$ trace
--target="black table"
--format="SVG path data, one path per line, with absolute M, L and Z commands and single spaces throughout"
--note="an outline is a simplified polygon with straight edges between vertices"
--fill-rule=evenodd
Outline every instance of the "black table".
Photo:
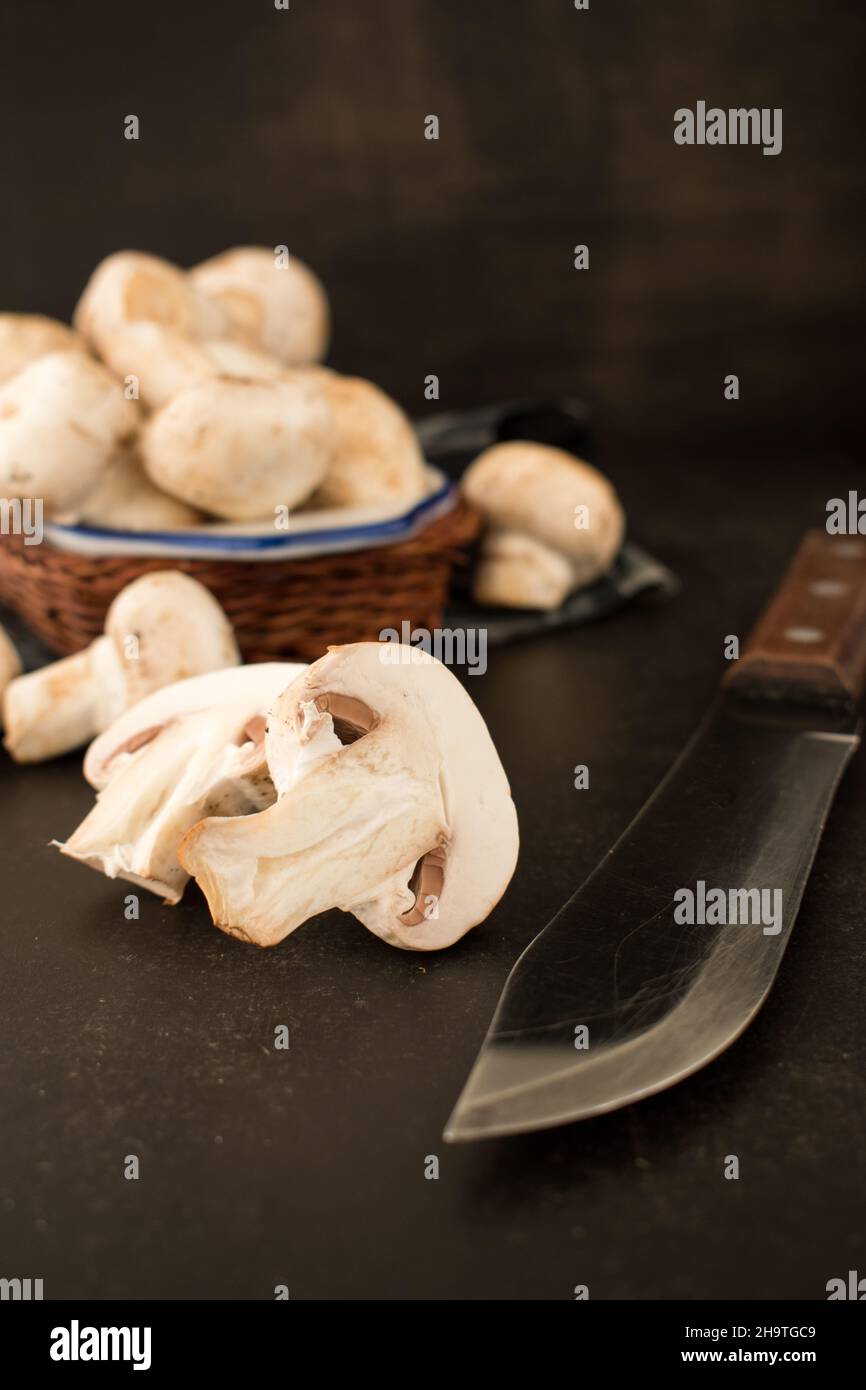
M 141 893 L 141 920 L 124 920 L 125 884 L 110 882 L 60 857 L 46 842 L 67 836 L 92 802 L 76 757 L 34 769 L 0 766 L 4 859 L 0 964 L 4 997 L 0 1166 L 0 1274 L 44 1278 L 46 1298 L 272 1298 L 279 1283 L 295 1298 L 572 1298 L 575 1284 L 588 1284 L 591 1298 L 825 1298 L 826 1280 L 863 1266 L 864 1053 L 866 756 L 857 757 L 840 789 L 778 981 L 759 1018 L 727 1054 L 682 1086 L 616 1114 L 533 1136 L 448 1148 L 440 1131 L 473 1060 L 508 971 L 518 953 L 601 856 L 657 783 L 714 694 L 726 634 L 745 635 L 806 527 L 822 523 L 826 501 L 862 481 L 846 459 L 655 456 L 626 446 L 606 452 L 636 538 L 680 574 L 684 591 L 674 602 L 639 604 L 602 623 L 492 652 L 488 674 L 468 682 L 503 756 L 521 820 L 522 853 L 515 881 L 491 920 L 444 955 L 402 954 L 338 913 L 308 924 L 274 951 L 261 952 L 216 932 L 195 886 L 174 910 Z M 590 765 L 590 790 L 573 789 L 575 764 Z M 290 1050 L 273 1049 L 276 1025 L 290 1026 Z M 722 1176 L 729 1154 L 740 1157 L 739 1181 Z M 124 1179 L 124 1159 L 139 1157 L 140 1179 Z M 439 1156 L 439 1180 L 424 1178 L 430 1155 Z

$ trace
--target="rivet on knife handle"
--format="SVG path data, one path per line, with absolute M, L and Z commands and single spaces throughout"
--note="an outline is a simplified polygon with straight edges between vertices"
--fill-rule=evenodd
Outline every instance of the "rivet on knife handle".
M 750 698 L 784 699 L 807 704 L 858 704 L 866 681 L 866 539 L 836 535 L 817 530 L 807 533 L 787 573 L 746 644 L 742 656 L 726 676 L 725 687 Z

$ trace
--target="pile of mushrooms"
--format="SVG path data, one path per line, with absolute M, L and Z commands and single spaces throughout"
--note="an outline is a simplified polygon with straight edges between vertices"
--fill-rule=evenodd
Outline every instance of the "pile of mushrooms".
M 72 328 L 40 315 L 0 313 L 0 495 L 40 501 L 48 518 L 114 529 L 140 530 L 189 528 L 207 522 L 270 522 L 285 508 L 416 502 L 430 487 L 414 429 L 400 407 L 370 382 L 342 376 L 319 364 L 329 346 L 330 318 L 327 296 L 318 278 L 300 261 L 262 247 L 232 249 L 187 271 L 153 255 L 126 250 L 109 256 L 95 269 L 75 309 Z
M 486 525 L 473 584 L 474 597 L 480 604 L 549 610 L 558 608 L 573 590 L 594 582 L 610 568 L 622 544 L 625 527 L 624 511 L 611 484 L 597 469 L 563 450 L 537 443 L 514 441 L 488 447 L 469 467 L 461 480 L 464 494 L 481 513 Z

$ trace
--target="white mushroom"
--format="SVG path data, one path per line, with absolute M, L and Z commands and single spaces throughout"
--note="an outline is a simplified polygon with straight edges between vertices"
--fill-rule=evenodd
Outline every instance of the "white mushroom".
M 0 389 L 0 487 L 7 496 L 40 499 L 49 515 L 70 511 L 94 487 L 121 443 L 133 435 L 139 420 L 138 409 L 106 369 L 81 353 L 66 351 L 43 356 L 26 367 Z
M 477 602 L 484 605 L 548 610 L 559 607 L 578 583 L 574 563 L 563 554 L 526 533 L 493 528 L 485 534 L 473 578 L 473 593 Z
M 260 382 L 219 379 L 207 381 L 176 396 L 149 420 L 142 434 L 142 458 L 149 476 L 161 489 L 223 519 L 241 521 L 254 520 L 271 515 L 278 506 L 292 507 L 306 498 L 323 478 L 334 444 L 334 418 L 321 384 L 295 376 Z
M 108 529 L 134 531 L 157 531 L 195 528 L 203 523 L 204 517 L 201 512 L 157 488 L 146 474 L 134 448 L 128 447 L 119 452 L 106 469 L 96 487 L 81 503 L 74 518 L 80 524 Z
M 202 346 L 212 365 L 215 374 L 239 380 L 260 381 L 271 380 L 286 373 L 286 369 L 281 361 L 269 353 L 256 349 L 236 340 L 227 338 L 216 338 L 203 341 Z
M 231 336 L 234 330 L 228 316 L 215 301 L 199 293 L 182 270 L 167 260 L 143 252 L 123 251 L 108 256 L 96 267 L 76 307 L 73 318 L 75 328 L 101 354 L 117 326 L 137 320 L 151 321 L 176 330 L 181 336 L 189 338 Z
M 105 331 L 101 345 L 101 356 L 112 372 L 124 383 L 136 386 L 141 403 L 149 410 L 156 410 L 178 393 L 217 373 L 201 341 L 196 342 L 186 337 L 179 331 L 162 323 L 143 320 L 117 322 Z
M 20 675 L 22 668 L 22 664 L 16 649 L 4 628 L 0 625 L 0 700 L 11 681 Z
M 610 482 L 593 467 L 563 450 L 532 442 L 514 441 L 493 446 L 482 453 L 465 472 L 461 485 L 466 496 L 481 512 L 490 527 L 512 534 L 506 542 L 497 537 L 483 545 L 477 597 L 483 602 L 506 602 L 524 606 L 555 607 L 562 601 L 565 573 L 545 551 L 532 544 L 525 544 L 521 560 L 516 537 L 525 536 L 565 558 L 572 568 L 571 589 L 590 583 L 609 569 L 622 543 L 625 523 L 622 508 Z M 547 601 L 534 603 L 546 595 Z
M 83 339 L 65 324 L 45 316 L 36 314 L 2 313 L 0 317 L 0 384 L 8 380 L 32 362 L 50 353 L 65 351 L 87 352 Z
M 317 368 L 317 379 L 325 391 L 334 413 L 336 425 L 336 446 L 326 474 L 315 495 L 314 504 L 322 507 L 359 505 L 402 499 L 409 503 L 422 497 L 429 489 L 423 456 L 414 430 L 407 416 L 395 402 L 371 382 L 330 372 L 324 375 Z
M 386 942 L 406 949 L 431 950 L 448 946 L 489 915 L 511 879 L 518 852 L 517 819 L 505 774 L 481 715 L 453 674 L 426 652 L 391 644 L 364 643 L 330 649 L 281 695 L 270 713 L 265 740 L 266 759 L 278 794 L 277 804 L 250 818 L 206 819 L 189 831 L 178 850 L 179 860 L 204 889 L 215 923 L 228 933 L 263 946 L 276 944 L 312 916 L 334 907 L 349 911 Z
M 76 748 L 107 727 L 121 713 L 153 691 L 189 676 L 239 664 L 240 657 L 230 624 L 219 604 L 202 584 L 178 571 L 156 571 L 141 576 L 121 591 L 108 610 L 104 634 L 82 652 L 12 680 L 4 694 L 5 745 L 13 758 L 20 762 L 42 761 Z
M 263 753 L 264 716 L 280 692 L 305 668 L 293 663 L 270 663 L 233 668 L 185 680 L 147 697 L 120 718 L 92 744 L 85 758 L 85 774 L 100 793 L 93 809 L 60 850 L 110 877 L 132 881 L 176 904 L 189 878 L 177 859 L 177 848 L 185 832 L 204 816 L 243 815 L 272 805 L 276 795 Z
M 238 333 L 288 365 L 301 365 L 317 361 L 325 355 L 330 331 L 328 300 L 322 284 L 308 267 L 292 255 L 284 265 L 271 249 L 260 247 L 239 247 L 227 251 L 192 268 L 189 274 L 192 285 L 219 304 L 232 320 Z
M 136 384 L 139 398 L 148 411 L 158 409 L 180 393 L 204 381 L 222 376 L 248 380 L 268 380 L 280 375 L 285 369 L 277 359 L 230 339 L 188 339 L 175 329 L 159 323 L 141 320 L 119 323 L 106 333 L 102 345 L 102 357 L 113 373 L 125 383 Z

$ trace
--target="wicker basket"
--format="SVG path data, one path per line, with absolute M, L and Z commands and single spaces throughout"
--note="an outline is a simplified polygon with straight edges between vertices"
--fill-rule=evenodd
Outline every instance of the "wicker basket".
M 102 633 L 108 605 L 125 585 L 145 572 L 178 568 L 202 582 L 217 598 L 232 621 L 245 660 L 258 661 L 297 656 L 309 661 L 318 658 L 329 644 L 376 639 L 383 628 L 399 628 L 403 620 L 428 630 L 441 626 L 452 570 L 479 531 L 477 514 L 461 499 L 453 511 L 431 523 L 411 540 L 377 548 L 291 560 L 268 562 L 79 556 L 44 544 L 28 547 L 19 536 L 0 538 L 0 600 L 14 610 L 51 649 L 63 655 L 78 651 Z

